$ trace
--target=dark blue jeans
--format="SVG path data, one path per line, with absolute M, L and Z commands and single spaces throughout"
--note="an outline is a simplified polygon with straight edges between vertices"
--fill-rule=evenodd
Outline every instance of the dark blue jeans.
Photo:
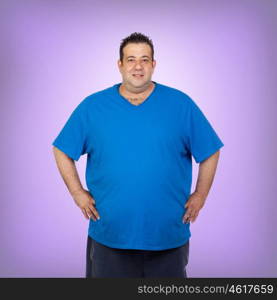
M 187 243 L 180 247 L 164 250 L 146 250 L 124 249 L 111 248 L 97 242 L 88 235 L 87 243 L 86 260 L 86 278 L 106 278 L 123 277 L 128 278 L 132 277 L 139 278 L 157 278 L 166 277 L 185 278 L 187 277 L 186 266 L 188 262 L 189 252 L 189 240 Z

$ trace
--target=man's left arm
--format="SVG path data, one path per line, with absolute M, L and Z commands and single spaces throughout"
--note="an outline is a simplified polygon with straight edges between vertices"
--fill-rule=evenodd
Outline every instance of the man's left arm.
M 218 151 L 199 164 L 199 168 L 197 181 L 195 190 L 190 196 L 185 206 L 187 210 L 183 218 L 183 223 L 194 222 L 198 215 L 201 208 L 203 207 L 214 179 L 215 174 L 219 157 L 220 150 Z

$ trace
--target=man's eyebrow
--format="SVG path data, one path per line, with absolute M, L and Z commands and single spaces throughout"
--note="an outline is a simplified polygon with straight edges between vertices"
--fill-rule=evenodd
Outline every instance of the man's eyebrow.
M 126 58 L 135 58 L 135 56 L 129 56 Z M 145 55 L 141 57 L 145 57 L 150 58 L 149 56 Z

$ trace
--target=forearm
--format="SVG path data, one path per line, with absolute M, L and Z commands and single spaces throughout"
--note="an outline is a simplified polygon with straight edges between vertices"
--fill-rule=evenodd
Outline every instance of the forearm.
M 69 157 L 63 152 L 54 146 L 53 151 L 57 166 L 62 177 L 68 189 L 69 193 L 73 196 L 73 194 L 77 193 L 83 190 L 83 189 L 75 164 L 74 160 Z
M 201 163 L 199 164 L 199 168 L 197 181 L 196 185 L 195 192 L 205 199 L 208 195 L 210 189 L 215 175 L 216 170 L 219 157 L 219 151 L 218 151 Z

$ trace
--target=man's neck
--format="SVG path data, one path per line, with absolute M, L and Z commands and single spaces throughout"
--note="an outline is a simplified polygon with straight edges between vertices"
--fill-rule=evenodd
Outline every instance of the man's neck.
M 155 86 L 155 84 L 151 81 L 148 87 L 143 91 L 137 92 L 138 93 L 129 90 L 127 89 L 126 88 L 124 84 L 121 84 L 119 88 L 120 94 L 130 102 L 133 104 L 137 105 L 143 102 L 150 94 L 153 90 Z

